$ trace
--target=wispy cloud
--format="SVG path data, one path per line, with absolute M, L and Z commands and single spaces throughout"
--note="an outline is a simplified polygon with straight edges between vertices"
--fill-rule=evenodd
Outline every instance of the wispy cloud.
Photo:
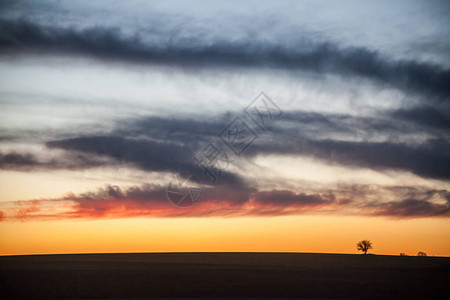
M 407 218 L 412 217 L 449 217 L 449 194 L 446 188 L 450 175 L 449 128 L 450 70 L 446 64 L 437 64 L 414 53 L 421 52 L 432 53 L 431 45 L 441 45 L 437 52 L 445 52 L 449 41 L 437 41 L 438 33 L 425 42 L 417 40 L 412 55 L 392 55 L 385 37 L 372 43 L 344 42 L 321 25 L 315 25 L 317 31 L 296 27 L 298 16 L 287 21 L 279 17 L 289 15 L 275 11 L 272 17 L 260 20 L 247 10 L 248 20 L 233 15 L 221 25 L 239 21 L 231 33 L 215 32 L 208 27 L 214 13 L 206 13 L 203 19 L 176 12 L 180 8 L 168 7 L 163 17 L 152 11 L 150 21 L 123 22 L 121 13 L 117 15 L 117 28 L 106 22 L 80 22 L 78 18 L 85 12 L 97 17 L 105 13 L 101 10 L 93 12 L 81 5 L 76 18 L 68 20 L 65 5 L 47 3 L 45 7 L 59 16 L 53 26 L 48 25 L 52 16 L 39 5 L 32 6 L 33 17 L 17 14 L 25 7 L 1 3 L 4 11 L 0 12 L 0 55 L 6 75 L 11 65 L 20 69 L 2 88 L 4 115 L 15 114 L 0 125 L 0 170 L 25 172 L 62 170 L 73 171 L 100 168 L 107 173 L 113 168 L 151 174 L 155 184 L 121 188 L 112 185 L 84 193 L 70 194 L 54 199 L 37 199 L 1 203 L 0 220 L 14 220 L 72 218 L 117 218 L 139 216 L 162 217 L 193 216 L 269 216 L 310 213 L 353 214 Z M 283 118 L 267 125 L 266 130 L 241 155 L 236 165 L 222 172 L 220 180 L 213 183 L 203 181 L 202 200 L 191 208 L 179 209 L 169 204 L 162 180 L 177 173 L 190 174 L 202 171 L 193 157 L 219 134 L 235 116 L 233 112 L 216 113 L 225 106 L 206 110 L 205 103 L 217 96 L 215 104 L 233 99 L 234 104 L 242 102 L 244 97 L 267 84 L 279 94 L 288 108 L 283 108 Z M 348 181 L 344 187 L 337 177 L 329 186 L 318 184 L 307 188 L 292 175 L 281 178 L 257 165 L 258 160 L 285 158 L 307 159 L 324 168 L 337 166 L 347 171 L 379 173 L 385 176 L 404 176 L 417 181 L 400 186 L 374 185 L 370 188 Z M 59 67 L 61 56 L 68 65 L 77 67 L 73 82 L 67 83 L 65 69 L 41 80 L 50 71 L 39 58 L 52 58 L 53 66 Z M 22 116 L 28 114 L 35 116 L 22 132 Z M 114 110 L 100 128 L 107 111 L 112 106 Z M 109 70 L 117 71 L 112 78 L 102 77 Z M 99 84 L 85 84 L 92 79 L 98 79 Z M 71 118 L 70 127 L 59 126 Z M 402 46 L 409 47 L 411 40 L 404 40 Z M 62 101 L 59 93 L 66 95 L 68 100 Z M 91 74 L 91 65 L 100 68 Z M 308 83 L 318 84 L 308 89 Z M 151 84 L 153 89 L 141 88 Z M 251 24 L 257 21 L 260 28 Z M 351 36 L 358 36 L 358 29 Z
M 7 203 L 2 203 L 2 210 L 3 220 L 33 220 L 87 218 L 93 219 L 102 218 L 155 217 L 199 217 L 222 216 L 271 216 L 303 214 L 327 214 L 331 213 L 349 215 L 384 216 L 405 218 L 432 217 L 450 217 L 450 193 L 445 190 L 432 190 L 421 188 L 371 186 L 370 193 L 365 186 L 351 186 L 344 190 L 326 191 L 309 194 L 287 190 L 258 190 L 253 188 L 207 187 L 203 190 L 204 195 L 202 200 L 197 205 L 181 209 L 169 203 L 165 187 L 157 185 L 147 185 L 139 187 L 136 186 L 123 190 L 116 186 L 107 186 L 96 191 L 83 193 L 76 195 L 70 194 L 58 199 L 40 199 Z M 383 199 L 387 194 L 391 198 L 395 194 L 398 199 L 390 201 Z M 373 200 L 369 202 L 363 200 L 368 196 Z
M 342 76 L 354 76 L 374 80 L 380 84 L 392 86 L 408 92 L 419 92 L 435 99 L 449 99 L 450 89 L 448 83 L 450 79 L 450 71 L 437 65 L 421 62 L 391 60 L 372 50 L 360 47 L 342 48 L 331 42 L 319 43 L 308 43 L 282 46 L 276 44 L 246 41 L 231 42 L 217 41 L 207 45 L 186 44 L 173 39 L 169 44 L 158 44 L 146 42 L 138 36 L 126 37 L 117 29 L 96 27 L 82 30 L 63 28 L 47 27 L 24 21 L 2 20 L 0 28 L 0 50 L 3 55 L 25 53 L 83 55 L 103 60 L 115 60 L 127 62 L 164 64 L 185 67 L 234 67 L 271 68 L 322 73 L 330 73 Z
M 408 171 L 424 177 L 448 179 L 450 175 L 447 166 L 450 162 L 446 134 L 423 129 L 429 136 L 428 140 L 402 141 L 402 135 L 410 132 L 412 128 L 417 128 L 417 123 L 411 127 L 390 121 L 346 116 L 323 115 L 298 112 L 287 112 L 283 125 L 271 125 L 269 128 L 272 135 L 260 137 L 243 155 L 250 158 L 260 154 L 301 155 L 342 165 L 369 168 L 377 170 L 390 169 Z M 144 170 L 192 173 L 198 168 L 193 160 L 195 152 L 206 146 L 206 141 L 215 137 L 224 123 L 219 117 L 219 121 L 200 121 L 189 119 L 165 119 L 158 117 L 138 120 L 124 127 L 112 131 L 111 135 L 99 136 L 85 136 L 71 139 L 47 142 L 48 147 L 82 152 L 86 155 L 92 154 L 109 156 L 121 162 L 130 163 Z M 377 134 L 391 132 L 390 139 L 397 134 L 399 140 L 389 141 L 372 141 L 367 139 Z M 232 182 L 238 180 L 228 173 L 224 178 Z M 362 140 L 346 140 L 342 138 L 348 136 L 354 139 L 359 134 Z M 446 126 L 445 122 L 440 122 L 441 126 Z M 336 135 L 339 139 L 332 139 Z M 301 132 L 296 128 L 302 128 Z

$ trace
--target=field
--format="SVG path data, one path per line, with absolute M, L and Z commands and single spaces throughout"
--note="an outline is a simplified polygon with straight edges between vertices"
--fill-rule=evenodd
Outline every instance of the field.
M 304 298 L 341 299 L 445 299 L 450 291 L 450 258 L 440 257 L 410 257 L 366 255 L 288 253 L 137 253 L 135 254 L 88 254 L 7 256 L 0 257 L 1 298 L 98 298 L 171 298 L 175 297 L 204 298 L 216 297 L 225 298 Z

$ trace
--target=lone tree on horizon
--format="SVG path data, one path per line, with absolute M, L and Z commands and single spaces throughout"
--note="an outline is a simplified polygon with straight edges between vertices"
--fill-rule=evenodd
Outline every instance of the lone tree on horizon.
M 367 254 L 368 250 L 373 248 L 372 245 L 372 243 L 368 240 L 364 240 L 357 243 L 357 249 L 365 254 Z

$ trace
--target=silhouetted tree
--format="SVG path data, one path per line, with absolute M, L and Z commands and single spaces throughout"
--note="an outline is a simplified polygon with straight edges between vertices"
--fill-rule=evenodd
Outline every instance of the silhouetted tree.
M 400 252 L 400 256 L 408 256 L 406 254 L 402 252 L 401 254 Z
M 424 252 L 420 252 L 422 251 L 418 252 L 417 256 L 426 256 L 428 255 Z
M 372 243 L 368 240 L 364 240 L 357 243 L 357 249 L 365 254 L 367 254 L 367 252 L 368 250 L 373 248 L 372 245 Z

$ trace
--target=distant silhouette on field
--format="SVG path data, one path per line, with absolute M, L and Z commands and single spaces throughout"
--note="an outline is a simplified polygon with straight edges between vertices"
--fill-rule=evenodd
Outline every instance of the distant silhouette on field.
M 418 256 L 426 256 L 428 255 L 424 252 L 419 251 L 417 255 Z
M 368 250 L 373 248 L 372 245 L 372 243 L 368 240 L 364 240 L 357 243 L 357 249 L 365 254 L 367 254 Z

